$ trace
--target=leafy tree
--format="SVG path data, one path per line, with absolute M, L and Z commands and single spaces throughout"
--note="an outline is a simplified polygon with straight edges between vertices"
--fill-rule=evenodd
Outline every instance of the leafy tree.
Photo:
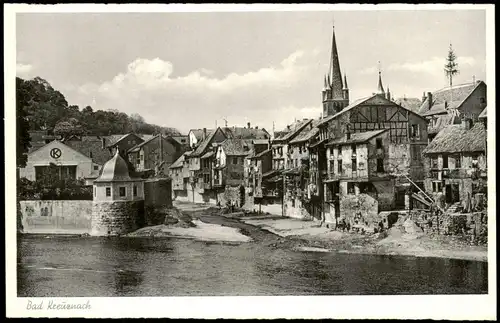
M 25 81 L 19 78 L 16 78 L 16 161 L 17 167 L 25 167 L 27 160 L 27 155 L 28 151 L 31 146 L 30 142 L 31 140 L 29 132 L 29 123 L 27 114 L 25 108 L 29 99 L 29 93 L 25 85 Z
M 67 138 L 70 136 L 75 135 L 80 136 L 84 134 L 85 132 L 84 128 L 82 126 L 79 121 L 75 118 L 71 118 L 63 120 L 62 120 L 58 122 L 54 128 L 54 134 L 57 135 L 64 137 L 62 138 Z
M 448 54 L 446 59 L 446 63 L 444 67 L 445 74 L 449 79 L 449 83 L 451 88 L 453 82 L 452 81 L 454 76 L 458 74 L 459 74 L 458 65 L 456 61 L 457 58 L 452 47 L 452 44 L 450 44 Z

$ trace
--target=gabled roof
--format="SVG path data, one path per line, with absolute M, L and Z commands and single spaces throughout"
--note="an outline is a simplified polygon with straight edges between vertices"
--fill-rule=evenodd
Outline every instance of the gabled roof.
M 466 99 L 473 93 L 476 88 L 485 83 L 481 81 L 476 81 L 478 82 L 456 85 L 451 87 L 446 87 L 432 93 L 432 104 L 429 110 L 429 103 L 427 97 L 422 103 L 418 113 L 421 115 L 426 115 L 426 116 L 435 114 L 444 113 L 446 112 L 446 108 L 459 108 Z M 445 102 L 447 103 L 447 107 L 445 107 Z
M 187 153 L 182 154 L 177 160 L 172 163 L 169 167 L 171 169 L 183 167 L 183 165 L 185 158 L 185 154 Z
M 105 141 L 106 147 L 111 147 L 113 146 L 117 143 L 122 140 L 127 136 L 130 134 L 117 134 L 113 135 L 105 136 Z
M 319 132 L 319 128 L 317 128 L 317 126 L 321 120 L 322 119 L 314 119 L 309 125 L 309 126 L 304 128 L 291 142 L 290 140 L 290 144 L 295 144 L 299 143 L 306 142 L 315 137 Z
M 330 121 L 357 107 L 370 100 L 370 99 L 377 98 L 380 100 L 384 101 L 388 104 L 391 104 L 399 107 L 410 112 L 419 117 L 425 120 L 426 119 L 419 114 L 406 108 L 405 107 L 400 105 L 395 102 L 389 100 L 383 96 L 382 96 L 378 94 L 371 95 L 371 96 L 359 99 L 354 101 L 342 110 L 337 113 L 334 115 L 323 119 L 319 122 L 318 127 L 320 127 L 326 124 Z
M 82 137 L 82 140 L 75 140 L 65 141 L 64 144 L 68 146 L 86 156 L 92 159 L 93 162 L 100 165 L 104 165 L 105 162 L 109 160 L 112 156 L 108 149 L 102 147 L 102 141 L 97 137 Z
M 282 134 L 278 137 L 275 138 L 274 141 L 281 142 L 285 142 L 292 139 L 302 131 L 308 124 L 312 122 L 312 119 L 302 119 L 304 120 L 299 120 L 294 123 L 294 124 L 290 125 L 290 129 L 285 129 L 281 132 Z
M 203 138 L 203 134 L 204 130 L 202 129 L 192 129 L 191 128 L 190 133 L 192 132 L 198 141 L 202 139 Z M 207 134 L 207 138 L 208 137 L 210 133 L 214 132 L 214 129 L 206 129 Z
M 427 154 L 440 153 L 476 152 L 486 151 L 486 130 L 481 122 L 476 122 L 468 131 L 461 125 L 463 124 L 451 125 L 440 131 L 437 135 L 424 150 L 423 153 Z
M 367 141 L 389 130 L 390 129 L 379 129 L 381 130 L 368 131 L 364 132 L 352 133 L 349 140 L 345 134 L 343 137 L 333 139 L 326 144 L 327 146 L 336 145 L 345 145 L 357 143 L 362 143 Z
M 254 128 L 236 127 L 221 127 L 222 132 L 223 131 L 227 138 L 240 139 L 266 139 L 270 138 L 270 134 L 263 128 L 259 129 Z
M 205 153 L 206 150 L 209 146 L 215 136 L 215 135 L 220 128 L 218 128 L 210 133 L 205 140 L 202 141 L 191 154 L 190 157 L 198 157 Z
M 251 140 L 239 139 L 227 139 L 221 143 L 221 147 L 224 151 L 225 154 L 229 156 L 244 156 L 248 155 L 253 152 L 252 151 L 253 146 Z
M 161 135 L 157 135 L 151 138 L 146 141 L 144 141 L 129 149 L 128 152 L 135 152 L 139 151 L 142 147 L 150 143 L 155 139 L 159 137 Z M 182 145 L 177 141 L 171 137 L 163 137 L 162 135 L 162 139 L 169 141 L 178 146 Z
M 214 154 L 214 152 L 213 151 L 209 151 L 207 152 L 199 158 L 204 159 L 205 159 L 213 156 Z

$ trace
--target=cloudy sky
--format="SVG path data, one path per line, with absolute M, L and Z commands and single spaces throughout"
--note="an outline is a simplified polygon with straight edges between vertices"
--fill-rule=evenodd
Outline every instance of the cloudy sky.
M 274 120 L 277 131 L 296 119 L 320 116 L 323 76 L 328 69 L 332 34 L 332 22 L 334 22 L 341 70 L 346 73 L 352 99 L 366 96 L 377 90 L 377 61 L 381 62 L 383 82 L 396 97 L 421 97 L 424 91 L 434 91 L 447 85 L 443 67 L 450 42 L 457 53 L 460 72 L 453 83 L 471 82 L 473 77 L 484 80 L 486 75 L 485 11 L 481 10 L 465 11 L 358 11 L 318 12 L 176 13 L 80 13 L 23 13 L 16 16 L 17 76 L 24 78 L 42 77 L 65 95 L 69 103 L 83 107 L 90 105 L 95 109 L 117 109 L 129 114 L 138 112 L 150 123 L 175 127 L 186 133 L 189 129 L 224 125 L 226 119 L 229 126 L 252 124 L 272 130 Z

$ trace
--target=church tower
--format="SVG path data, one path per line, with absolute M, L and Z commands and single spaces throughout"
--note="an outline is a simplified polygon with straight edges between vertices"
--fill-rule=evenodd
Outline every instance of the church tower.
M 336 43 L 335 32 L 333 26 L 331 55 L 329 72 L 328 73 L 324 80 L 324 87 L 322 92 L 323 110 L 323 117 L 332 116 L 340 111 L 349 104 L 349 90 L 347 86 L 347 79 L 344 73 L 344 84 L 342 81 L 342 76 L 340 71 L 340 67 Z

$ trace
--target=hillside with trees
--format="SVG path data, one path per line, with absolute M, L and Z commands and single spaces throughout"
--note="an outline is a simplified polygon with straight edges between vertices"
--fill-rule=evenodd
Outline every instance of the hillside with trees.
M 55 89 L 45 80 L 39 77 L 30 80 L 26 80 L 16 77 L 17 106 L 17 113 L 22 112 L 22 118 L 25 119 L 29 131 L 36 130 L 48 130 L 57 135 L 61 135 L 65 136 L 69 134 L 88 135 L 101 135 L 122 134 L 132 132 L 147 134 L 154 134 L 160 132 L 167 135 L 172 134 L 180 134 L 176 128 L 163 127 L 147 123 L 139 114 L 135 113 L 130 116 L 117 110 L 94 110 L 90 105 L 82 108 L 76 105 L 70 105 L 62 93 Z

